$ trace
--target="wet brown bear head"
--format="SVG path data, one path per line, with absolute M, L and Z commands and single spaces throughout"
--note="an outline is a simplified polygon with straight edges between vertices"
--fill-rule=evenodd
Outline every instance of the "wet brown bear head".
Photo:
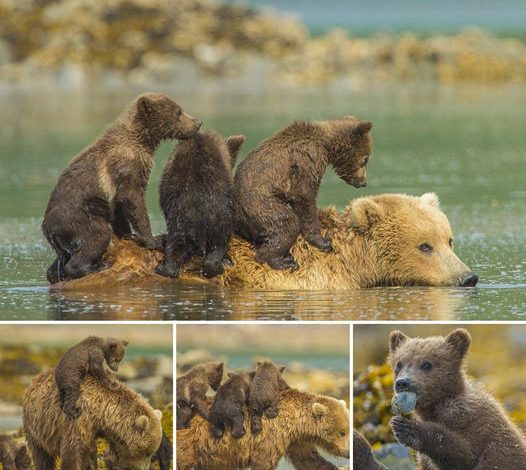
M 372 128 L 372 123 L 367 121 L 361 121 L 352 116 L 343 117 L 345 118 L 325 121 L 318 123 L 326 132 L 325 148 L 327 149 L 328 157 L 329 161 L 333 166 L 337 175 L 347 183 L 358 188 L 366 186 L 366 167 L 372 152 L 372 138 L 370 132 Z
M 162 94 L 152 93 L 147 93 L 138 97 L 132 108 L 135 108 L 136 120 L 153 143 L 166 139 L 182 139 L 189 138 L 197 132 L 201 126 L 202 122 L 187 113 L 174 101 L 168 97 Z
M 460 260 L 453 250 L 453 236 L 447 217 L 440 209 L 437 196 L 433 193 L 427 193 L 420 197 L 397 194 L 389 194 L 355 199 L 346 213 L 354 230 L 365 238 L 373 260 L 372 264 L 376 272 L 370 274 L 373 279 L 371 286 L 417 285 L 438 286 L 474 286 L 478 280 L 478 276 Z
M 331 397 L 321 396 L 317 396 L 315 402 L 311 404 L 310 411 L 314 424 L 318 429 L 318 439 L 317 446 L 331 454 L 338 457 L 349 458 L 350 454 L 350 438 L 349 434 L 350 428 L 350 422 L 349 411 L 344 400 L 338 400 Z
M 113 371 L 117 371 L 120 363 L 125 355 L 126 347 L 129 343 L 126 341 L 120 340 L 113 338 L 109 337 L 104 339 L 103 346 L 103 350 L 105 359 L 108 365 Z
M 455 329 L 446 337 L 410 338 L 400 331 L 392 331 L 389 338 L 390 360 L 394 373 L 394 384 L 395 392 L 409 391 L 416 393 L 417 397 L 416 411 L 424 410 L 459 394 L 463 389 L 465 381 L 464 360 L 471 343 L 470 333 L 464 329 Z

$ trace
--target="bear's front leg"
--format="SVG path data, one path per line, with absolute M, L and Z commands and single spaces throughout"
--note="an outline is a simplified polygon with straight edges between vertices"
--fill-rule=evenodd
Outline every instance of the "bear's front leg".
M 476 461 L 476 457 L 470 443 L 459 433 L 451 430 L 438 423 L 413 421 L 401 416 L 396 416 L 391 421 L 391 426 L 396 438 L 400 443 L 412 448 L 418 452 L 427 455 L 438 468 L 442 470 L 464 470 L 467 468 L 474 468 Z

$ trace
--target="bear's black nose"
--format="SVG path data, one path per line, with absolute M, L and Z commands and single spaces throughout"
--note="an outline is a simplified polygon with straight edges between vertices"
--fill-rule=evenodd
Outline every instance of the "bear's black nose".
M 395 385 L 395 390 L 397 393 L 400 392 L 409 390 L 411 386 L 411 380 L 407 378 L 400 378 L 396 380 Z
M 478 281 L 478 276 L 476 273 L 472 272 L 468 272 L 468 273 L 464 275 L 459 278 L 458 285 L 462 287 L 475 287 Z

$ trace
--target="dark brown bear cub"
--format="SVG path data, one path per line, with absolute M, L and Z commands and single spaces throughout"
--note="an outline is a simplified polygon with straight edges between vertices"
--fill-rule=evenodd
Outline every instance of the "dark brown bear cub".
M 62 174 L 51 194 L 42 225 L 44 235 L 56 253 L 56 259 L 47 271 L 47 278 L 51 284 L 67 279 L 78 278 L 104 267 L 102 258 L 114 234 L 120 237 L 131 235 L 133 227 L 136 240 L 150 248 L 160 248 L 159 243 L 152 235 L 144 197 L 145 191 L 153 163 L 154 152 L 162 140 L 187 138 L 199 130 L 200 121 L 183 112 L 179 105 L 165 95 L 149 93 L 139 97 L 132 103 L 127 112 L 108 128 L 106 132 L 74 159 Z
M 281 394 L 279 393 L 289 388 L 281 376 L 285 368 L 284 366 L 278 367 L 269 361 L 257 362 L 255 373 L 250 385 L 249 402 L 248 400 L 251 419 L 251 433 L 255 434 L 261 431 L 261 419 L 263 414 L 270 419 L 274 418 L 279 414 L 278 406 Z
M 245 411 L 247 400 L 248 402 L 251 376 L 245 372 L 239 373 L 229 373 L 229 378 L 218 390 L 213 404 L 210 410 L 209 417 L 212 434 L 217 438 L 222 438 L 226 427 L 230 427 L 232 436 L 236 439 L 243 437 L 246 432 L 244 427 Z
M 112 371 L 117 371 L 120 363 L 123 359 L 128 342 L 112 338 L 103 338 L 90 336 L 68 350 L 61 358 L 55 369 L 55 378 L 59 393 L 60 403 L 65 413 L 74 418 L 78 417 L 81 411 L 77 404 L 80 393 L 80 386 L 83 378 L 88 374 L 98 379 L 102 384 L 111 389 L 116 387 L 116 380 L 104 368 L 104 360 Z
M 392 332 L 389 340 L 392 366 L 395 374 L 395 393 L 414 392 L 417 398 L 415 410 L 418 419 L 414 420 L 401 416 L 394 417 L 391 421 L 392 430 L 399 442 L 417 451 L 420 467 L 424 470 L 494 470 L 526 468 L 526 442 L 520 432 L 512 423 L 496 400 L 477 382 L 466 377 L 463 364 L 471 342 L 470 334 L 465 329 L 456 329 L 446 337 L 410 338 L 399 331 Z
M 233 232 L 233 181 L 232 170 L 239 150 L 245 139 L 243 135 L 233 136 L 225 139 L 218 134 L 206 131 L 179 143 L 168 162 L 163 174 L 160 186 L 160 204 L 166 220 L 168 231 L 165 247 L 165 258 L 155 271 L 159 274 L 172 277 L 177 277 L 183 264 L 193 255 L 204 256 L 203 272 L 206 277 L 213 277 L 223 272 L 223 263 L 226 259 L 229 240 Z
M 255 245 L 256 259 L 259 263 L 267 263 L 273 269 L 297 269 L 298 265 L 289 251 L 300 234 L 312 245 L 323 251 L 332 251 L 331 240 L 322 236 L 317 212 L 316 199 L 320 183 L 328 165 L 332 165 L 338 175 L 347 183 L 362 188 L 366 183 L 366 166 L 371 154 L 372 143 L 370 132 L 373 125 L 350 116 L 342 119 L 316 122 L 296 122 L 269 138 L 249 153 L 247 157 L 238 167 L 235 177 L 235 215 L 236 231 L 244 238 Z
M 28 470 L 32 468 L 32 464 L 28 449 L 26 444 L 22 442 L 19 442 L 10 436 L 1 434 L 0 437 L 0 462 L 3 470 Z
M 210 386 L 216 392 L 220 386 L 223 376 L 223 362 L 215 362 L 195 366 L 188 372 L 184 375 L 178 378 L 176 382 L 176 428 L 181 429 L 186 428 L 192 416 L 193 409 L 196 409 L 206 420 L 210 416 L 206 402 L 206 395 Z

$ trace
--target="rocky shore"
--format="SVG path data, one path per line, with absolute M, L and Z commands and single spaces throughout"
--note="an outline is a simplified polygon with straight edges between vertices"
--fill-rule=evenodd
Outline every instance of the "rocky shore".
M 522 82 L 526 81 L 526 45 L 518 39 L 496 37 L 474 28 L 454 35 L 443 35 L 424 38 L 408 33 L 399 35 L 378 35 L 367 38 L 354 37 L 344 30 L 332 30 L 321 36 L 313 37 L 298 18 L 269 10 L 256 10 L 240 4 L 226 4 L 211 0 L 100 0 L 0 0 L 0 81 L 11 83 L 57 81 L 65 85 L 82 84 L 93 79 L 122 80 L 134 83 L 171 82 L 196 76 L 234 78 L 282 86 L 326 85 L 336 83 L 357 87 L 373 82 L 398 81 L 431 81 L 442 83 L 473 81 L 485 83 Z

